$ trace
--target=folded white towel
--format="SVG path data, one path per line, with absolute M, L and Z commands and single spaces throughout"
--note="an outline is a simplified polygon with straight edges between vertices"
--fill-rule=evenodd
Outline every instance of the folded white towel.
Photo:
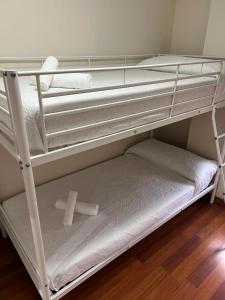
M 50 57 L 47 57 L 42 66 L 41 71 L 52 71 L 57 70 L 59 64 L 57 58 L 53 56 L 48 56 Z M 43 75 L 41 76 L 40 77 L 40 83 L 41 89 L 42 91 L 46 91 L 49 89 L 54 76 L 55 75 Z M 36 79 L 34 79 L 31 84 L 32 85 L 36 86 Z
M 82 214 L 90 216 L 94 216 L 98 215 L 99 209 L 99 205 L 94 203 L 82 202 L 76 201 L 75 208 L 75 210 L 74 211 L 79 214 Z M 55 204 L 55 207 L 60 210 L 66 210 L 67 202 L 63 200 L 57 200 Z
M 91 88 L 92 84 L 92 78 L 91 74 L 87 73 L 75 73 L 73 74 L 56 74 L 53 79 L 51 85 L 51 87 L 56 88 L 75 89 L 86 89 Z
M 63 222 L 64 226 L 72 226 L 73 223 L 74 213 L 82 214 L 90 216 L 97 216 L 99 211 L 99 205 L 94 203 L 80 202 L 77 201 L 78 196 L 78 192 L 76 191 L 69 191 L 68 196 L 66 201 L 58 199 L 55 203 L 55 207 L 60 210 L 65 210 Z

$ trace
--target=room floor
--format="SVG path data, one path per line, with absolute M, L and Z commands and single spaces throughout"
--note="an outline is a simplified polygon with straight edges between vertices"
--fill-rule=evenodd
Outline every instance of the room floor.
M 225 207 L 221 204 L 209 205 L 207 199 L 203 199 L 178 216 L 127 252 L 72 292 L 63 298 L 63 300 L 83 300 L 122 299 L 126 300 L 147 299 L 167 300 L 174 299 L 199 299 L 203 300 L 208 299 L 216 300 L 225 299 Z M 0 299 L 9 300 L 36 300 L 40 299 L 31 281 L 9 239 L 4 240 L 0 238 Z

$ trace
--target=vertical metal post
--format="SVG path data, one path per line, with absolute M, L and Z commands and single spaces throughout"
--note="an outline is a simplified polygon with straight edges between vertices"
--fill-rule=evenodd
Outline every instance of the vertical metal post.
M 46 265 L 42 235 L 37 202 L 35 185 L 34 181 L 33 172 L 31 164 L 29 146 L 25 123 L 21 97 L 18 79 L 18 75 L 16 71 L 7 71 L 5 75 L 8 88 L 9 96 L 9 100 L 11 107 L 11 111 L 15 126 L 15 134 L 19 152 L 19 155 L 21 159 L 20 163 L 20 167 L 22 172 L 25 189 L 31 225 L 32 232 L 34 243 L 37 265 L 37 271 L 39 279 L 42 296 L 43 300 L 50 300 L 50 295 L 49 282 L 46 269 Z
M 175 103 L 176 95 L 177 88 L 179 76 L 180 65 L 177 65 L 176 76 L 176 78 L 174 84 L 173 96 L 171 105 L 172 105 L 171 109 L 170 110 L 170 118 L 172 117 L 173 111 L 173 107 Z
M 48 144 L 47 140 L 46 129 L 44 111 L 42 95 L 41 88 L 40 79 L 40 75 L 36 75 L 36 81 L 38 97 L 40 112 L 41 125 L 42 131 L 42 141 L 44 146 L 44 150 L 46 154 L 48 151 Z
M 217 93 L 218 93 L 219 86 L 223 70 L 223 66 L 224 62 L 222 61 L 220 61 L 220 67 L 219 74 L 218 74 L 216 86 L 215 91 L 213 96 L 212 105 L 215 105 Z

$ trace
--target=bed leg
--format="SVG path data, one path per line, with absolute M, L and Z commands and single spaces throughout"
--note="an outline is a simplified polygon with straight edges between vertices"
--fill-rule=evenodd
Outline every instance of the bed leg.
M 217 190 L 217 188 L 216 188 L 212 191 L 210 199 L 210 204 L 214 204 Z
M 27 200 L 28 210 L 31 223 L 31 228 L 35 251 L 37 264 L 36 269 L 40 287 L 41 292 L 41 296 L 43 300 L 51 300 L 49 285 L 49 281 L 46 268 L 46 263 L 43 240 L 41 227 L 38 207 L 37 202 L 36 189 L 34 180 L 33 171 L 26 128 L 23 108 L 19 85 L 18 73 L 15 71 L 7 71 L 5 75 L 8 88 L 9 96 L 9 102 L 10 104 L 12 117 L 14 121 L 16 143 L 18 147 L 18 154 L 20 158 L 19 165 L 22 172 L 26 196 Z
M 216 195 L 218 188 L 218 186 L 221 175 L 220 169 L 219 169 L 216 174 L 215 180 L 214 181 L 215 187 L 212 191 L 210 199 L 210 203 L 213 204 L 214 204 Z
M 33 170 L 30 162 L 26 164 L 21 166 L 27 201 L 30 218 L 34 244 L 36 255 L 36 257 L 38 264 L 39 279 L 41 290 L 43 300 L 51 300 L 50 295 L 49 282 L 46 269 L 46 265 L 44 249 L 42 234 L 41 228 L 38 208 L 37 201 L 36 191 L 33 174 Z

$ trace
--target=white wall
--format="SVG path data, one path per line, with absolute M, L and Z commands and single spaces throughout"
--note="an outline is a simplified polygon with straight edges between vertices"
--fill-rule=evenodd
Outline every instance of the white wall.
M 174 21 L 172 38 L 171 43 L 171 52 L 179 54 L 188 54 L 197 55 L 201 54 L 204 46 L 206 31 L 207 27 L 210 8 L 211 0 L 177 0 L 176 5 Z
M 211 0 L 177 0 L 176 4 L 173 27 L 170 52 L 176 54 L 183 54 L 202 55 L 203 50 L 207 28 L 208 21 L 210 10 Z M 177 134 L 176 129 L 176 124 L 169 128 L 164 129 L 160 130 L 159 136 L 166 141 L 170 140 L 173 141 L 176 139 L 176 143 L 182 146 L 186 144 L 188 140 L 189 128 L 193 131 L 193 125 L 190 119 L 181 123 L 179 127 L 179 134 Z
M 208 25 L 206 39 L 205 38 L 204 53 L 206 55 L 215 55 L 225 57 L 225 40 L 224 36 L 225 22 L 225 1 L 223 0 L 212 0 L 210 15 Z
M 170 44 L 172 24 L 175 4 L 175 0 L 66 0 L 8 0 L 6 1 L 1 1 L 0 12 L 0 37 L 1 43 L 0 52 L 0 56 L 29 56 L 54 54 L 56 55 L 120 54 L 147 53 L 162 51 L 168 52 Z
M 52 54 L 57 55 L 121 54 L 145 53 L 154 52 L 169 52 L 175 5 L 175 0 L 63 0 L 8 0 L 1 1 L 0 12 L 0 56 L 35 56 Z M 110 158 L 122 154 L 128 146 L 144 138 L 141 136 L 103 147 L 35 169 L 35 177 L 37 184 L 47 181 Z M 21 191 L 23 187 L 21 176 L 18 166 L 5 150 L 0 147 L 0 200 L 5 198 Z

